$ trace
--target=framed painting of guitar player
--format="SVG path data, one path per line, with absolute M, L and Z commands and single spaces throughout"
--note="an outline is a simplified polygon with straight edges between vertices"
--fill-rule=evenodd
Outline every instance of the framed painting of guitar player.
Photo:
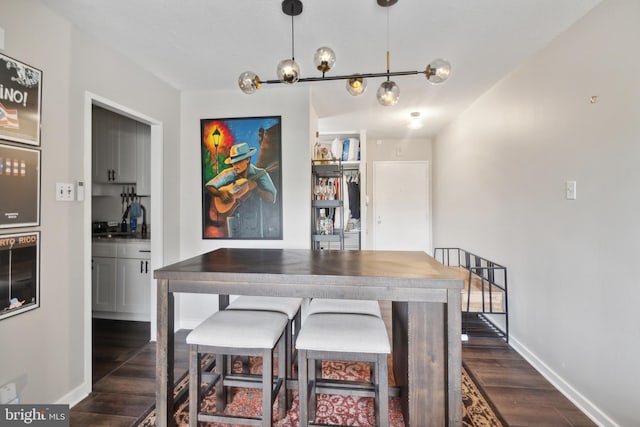
M 277 116 L 212 119 L 201 119 L 202 222 L 202 239 L 257 239 L 282 240 L 283 233 L 282 229 L 281 136 L 281 117 Z

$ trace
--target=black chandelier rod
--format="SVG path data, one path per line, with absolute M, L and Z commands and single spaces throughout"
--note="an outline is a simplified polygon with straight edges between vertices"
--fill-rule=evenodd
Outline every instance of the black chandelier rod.
M 396 72 L 388 72 L 374 73 L 354 74 L 348 75 L 311 77 L 301 78 L 297 82 L 315 82 L 319 81 L 340 80 L 346 80 L 354 78 L 371 78 L 388 77 L 401 76 L 422 74 L 426 74 L 426 71 L 400 71 Z M 263 81 L 260 83 L 267 84 L 274 84 L 283 83 L 282 81 L 275 79 L 277 80 L 269 80 Z

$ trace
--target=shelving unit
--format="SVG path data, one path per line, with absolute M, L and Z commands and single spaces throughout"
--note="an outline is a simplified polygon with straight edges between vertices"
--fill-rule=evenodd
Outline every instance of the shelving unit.
M 366 246 L 366 192 L 366 133 L 364 129 L 359 131 L 324 132 L 316 135 L 322 157 L 318 160 L 315 145 L 311 147 L 312 156 L 316 159 L 311 161 L 312 169 L 312 184 L 311 245 L 312 249 L 359 250 Z M 321 179 L 330 179 L 337 180 L 336 191 L 338 197 L 333 200 L 327 200 L 315 194 L 316 183 Z M 334 230 L 331 235 L 316 233 L 316 223 L 322 209 L 334 219 Z M 359 141 L 359 145 L 345 157 L 346 139 Z M 354 201 L 353 194 L 358 194 Z M 353 149 L 350 144 L 348 149 Z
M 311 225 L 312 223 L 311 246 L 313 250 L 328 249 L 344 249 L 344 231 L 342 227 L 329 227 L 322 223 L 322 213 L 335 224 L 335 219 L 342 215 L 344 207 L 343 166 L 341 161 L 312 160 L 312 192 L 313 196 Z

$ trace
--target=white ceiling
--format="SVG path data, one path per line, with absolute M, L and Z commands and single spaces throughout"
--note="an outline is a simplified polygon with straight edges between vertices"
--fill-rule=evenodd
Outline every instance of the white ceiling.
M 303 0 L 304 11 L 293 19 L 295 33 L 295 58 L 301 67 L 303 77 L 320 76 L 313 63 L 313 54 L 319 46 L 329 46 L 336 52 L 337 62 L 330 74 L 385 72 L 387 43 L 390 51 L 391 71 L 423 70 L 432 59 L 445 58 L 453 65 L 451 79 L 438 87 L 428 84 L 423 75 L 396 77 L 401 93 L 399 103 L 393 107 L 383 107 L 376 102 L 375 91 L 383 79 L 369 79 L 367 92 L 359 97 L 351 97 L 344 88 L 345 81 L 302 83 L 311 87 L 314 104 L 321 120 L 320 129 L 340 131 L 366 129 L 369 138 L 402 138 L 408 135 L 433 136 L 490 87 L 563 31 L 602 0 L 401 0 L 390 8 L 381 8 L 375 0 Z M 173 86 L 182 90 L 238 89 L 237 78 L 241 72 L 251 70 L 263 80 L 275 79 L 278 61 L 292 57 L 291 18 L 281 11 L 281 0 L 41 0 L 44 4 L 68 19 L 80 28 L 133 60 Z M 420 112 L 426 124 L 421 130 L 409 131 L 406 127 L 410 112 Z M 275 85 L 264 85 L 257 93 L 245 96 L 248 104 Z

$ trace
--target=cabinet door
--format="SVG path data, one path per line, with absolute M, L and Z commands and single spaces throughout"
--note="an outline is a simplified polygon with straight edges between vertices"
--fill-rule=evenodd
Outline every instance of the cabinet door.
M 114 148 L 118 135 L 118 126 L 115 114 L 101 108 L 94 108 L 92 114 L 92 155 L 93 159 L 92 170 L 93 181 L 97 183 L 112 183 L 114 176 L 113 168 L 114 158 Z
M 92 258 L 92 309 L 96 311 L 116 312 L 116 258 L 98 257 Z
M 145 259 L 125 259 L 119 258 L 118 263 L 117 296 L 117 301 L 116 308 L 118 312 L 128 313 L 149 314 L 150 286 L 150 261 Z
M 137 128 L 135 120 L 120 116 L 118 119 L 118 137 L 114 145 L 114 150 L 113 157 L 114 161 L 113 168 L 115 172 L 115 183 L 136 183 L 136 177 L 137 137 Z
M 137 123 L 137 165 L 136 172 L 137 176 L 136 185 L 136 192 L 140 195 L 151 195 L 150 180 L 151 144 L 150 139 L 150 126 L 142 123 Z

